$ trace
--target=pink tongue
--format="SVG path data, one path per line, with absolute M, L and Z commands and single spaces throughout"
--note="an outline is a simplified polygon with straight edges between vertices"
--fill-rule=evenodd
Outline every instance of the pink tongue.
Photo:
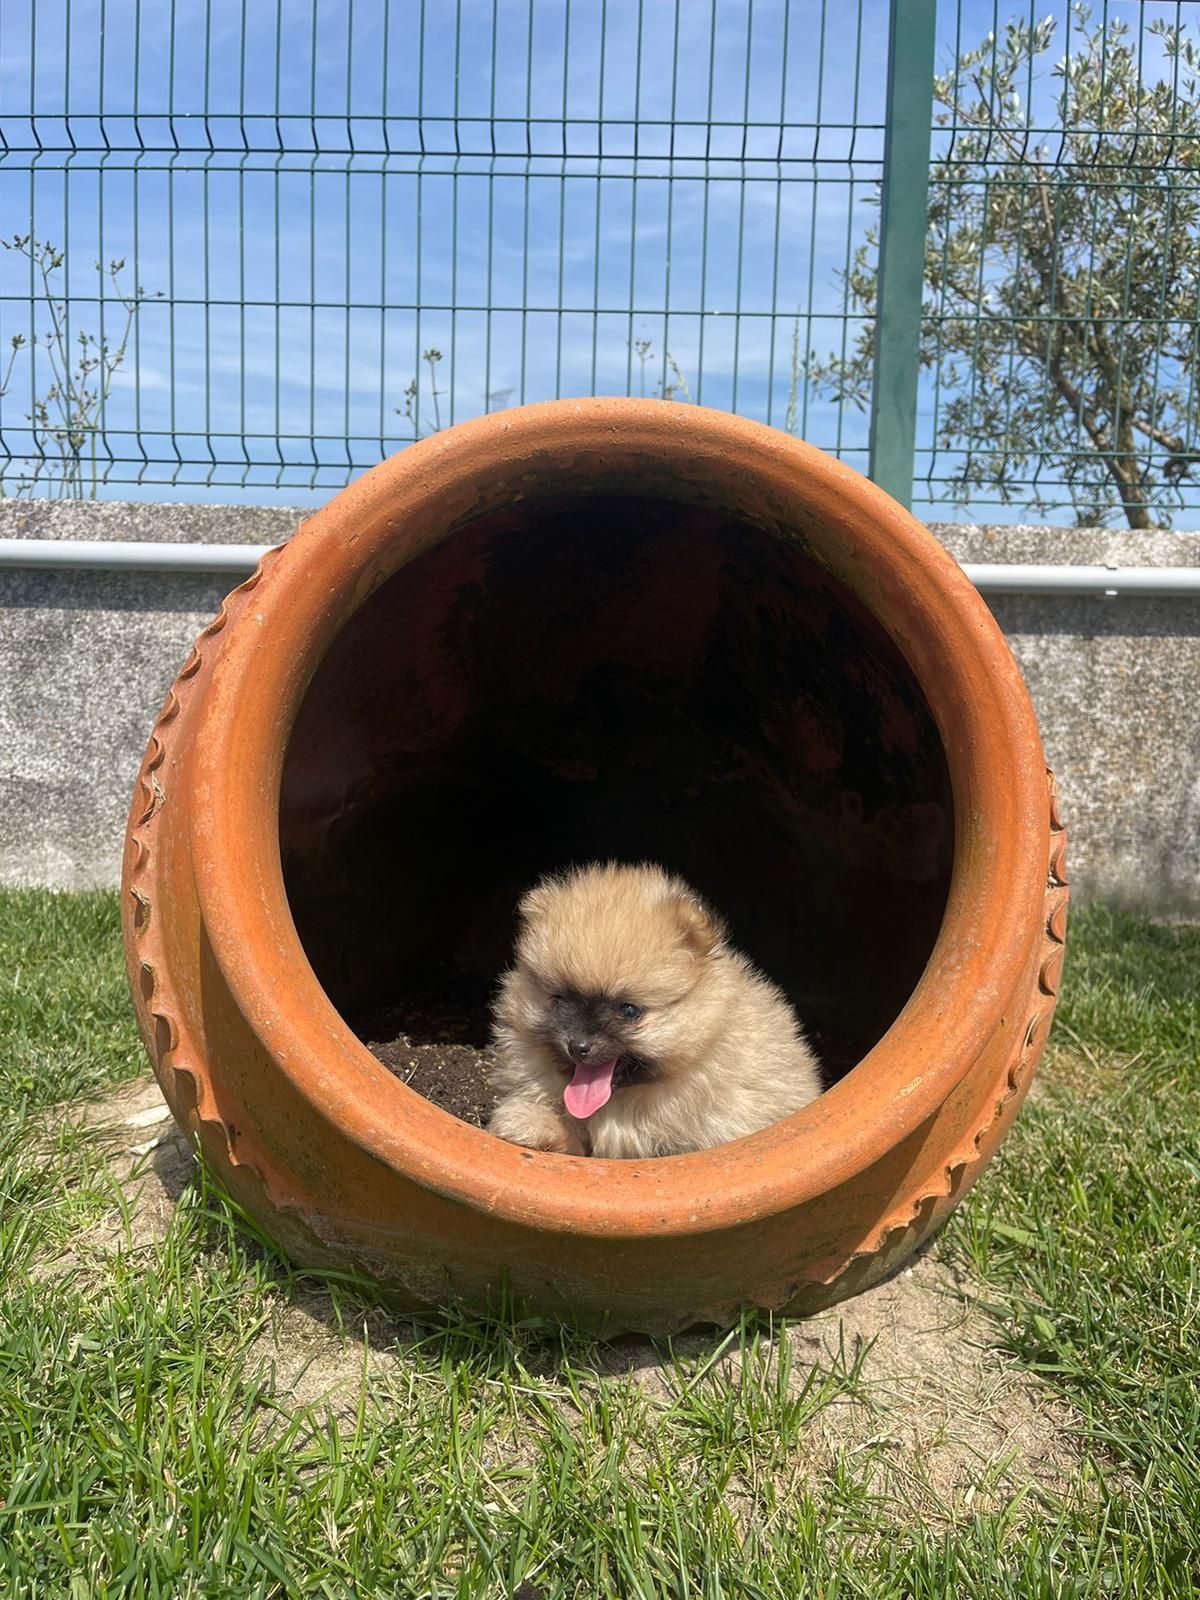
M 597 1063 L 580 1063 L 575 1066 L 573 1079 L 564 1092 L 564 1103 L 568 1112 L 577 1119 L 586 1119 L 608 1102 L 612 1092 L 612 1078 L 617 1064 L 615 1059 Z

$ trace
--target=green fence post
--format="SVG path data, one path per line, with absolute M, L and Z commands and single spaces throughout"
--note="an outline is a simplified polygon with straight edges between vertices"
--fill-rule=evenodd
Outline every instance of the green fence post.
M 870 479 L 906 507 L 912 505 L 919 351 L 932 120 L 932 84 L 935 62 L 936 0 L 891 0 L 890 11 L 886 124 L 876 308 L 875 351 L 870 430 Z

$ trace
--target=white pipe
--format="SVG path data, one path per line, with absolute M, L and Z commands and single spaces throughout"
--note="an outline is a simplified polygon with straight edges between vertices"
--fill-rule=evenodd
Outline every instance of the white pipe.
M 17 539 L 0 539 L 0 567 L 159 571 L 248 574 L 270 546 L 256 545 L 126 541 Z
M 8 539 L 0 539 L 0 567 L 160 571 L 248 574 L 271 546 L 259 545 L 72 540 Z M 1041 594 L 1114 596 L 1133 594 L 1156 596 L 1200 595 L 1200 567 L 1121 567 L 1070 565 L 964 564 L 963 571 L 981 592 L 989 594 Z
M 1062 565 L 1008 565 L 963 563 L 963 570 L 981 592 L 992 594 L 1036 594 L 1117 596 L 1121 595 L 1170 596 L 1200 595 L 1200 567 L 1137 567 Z

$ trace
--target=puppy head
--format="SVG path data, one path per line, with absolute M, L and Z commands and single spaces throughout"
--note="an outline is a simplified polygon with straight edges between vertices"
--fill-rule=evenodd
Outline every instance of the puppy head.
M 624 1086 L 668 1075 L 688 1052 L 692 1030 L 688 1007 L 722 944 L 723 930 L 714 915 L 686 885 L 653 866 L 591 866 L 539 884 L 521 901 L 515 967 L 506 980 L 498 1008 L 498 1018 L 543 1059 L 549 1059 L 568 1080 L 563 1101 L 571 1115 L 586 1119 Z

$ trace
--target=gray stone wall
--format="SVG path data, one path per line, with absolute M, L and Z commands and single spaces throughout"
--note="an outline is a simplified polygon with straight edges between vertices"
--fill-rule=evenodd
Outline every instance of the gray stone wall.
M 147 736 L 165 692 L 193 641 L 235 580 L 225 576 L 0 569 L 0 883 L 71 887 L 115 883 L 129 794 Z M 1165 914 L 1200 914 L 1200 598 L 995 596 L 990 603 L 1029 684 L 1049 760 L 1059 775 L 1071 841 L 1069 856 L 1074 890 L 1082 898 L 1104 898 Z M 286 538 L 305 512 L 275 508 L 0 501 L 0 537 L 140 539 L 177 542 L 274 543 Z M 936 525 L 934 531 L 960 561 L 1200 566 L 1200 533 L 1145 534 L 1084 530 Z
M 1073 893 L 1080 899 L 1103 899 L 1164 915 L 1200 913 L 1200 597 L 995 595 L 988 602 L 1022 670 L 1036 710 L 1046 753 L 1059 781 L 1069 839 L 1067 858 Z M 1152 533 L 1015 527 L 977 528 L 936 525 L 932 529 L 959 561 L 1013 564 L 1113 564 L 1127 566 L 1200 566 L 1200 533 Z
M 165 694 L 195 639 L 239 578 L 227 575 L 0 568 L 0 883 L 76 888 L 117 882 L 127 810 L 142 753 Z M 288 537 L 305 512 L 262 508 L 9 500 L 0 503 L 0 538 L 131 540 L 216 543 L 276 543 Z

